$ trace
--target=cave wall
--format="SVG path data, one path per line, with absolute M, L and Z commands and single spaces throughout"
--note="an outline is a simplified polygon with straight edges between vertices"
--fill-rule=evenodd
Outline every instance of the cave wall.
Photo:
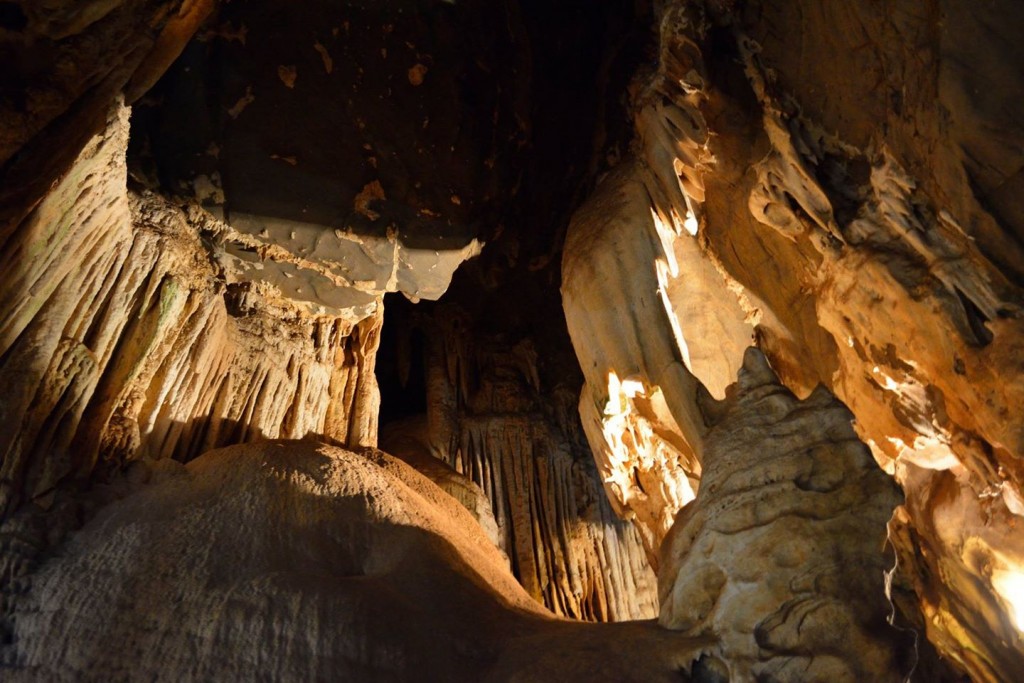
M 551 285 L 558 272 L 549 267 L 534 270 L 507 262 L 506 250 L 498 249 L 462 266 L 445 300 L 435 304 L 388 301 L 378 369 L 382 391 L 381 448 L 412 463 L 427 458 L 467 477 L 485 496 L 498 533 L 498 546 L 508 554 L 510 569 L 532 596 L 557 614 L 593 621 L 622 621 L 656 616 L 656 581 L 636 528 L 616 515 L 604 493 L 575 410 L 579 378 L 568 337 L 557 321 L 559 302 Z
M 933 537 L 914 549 L 899 546 L 905 573 L 921 597 L 924 628 L 945 653 L 979 679 L 994 679 L 1019 666 L 1020 633 L 1011 616 L 1020 597 L 1001 584 L 1001 575 L 1020 573 L 1023 559 L 1019 536 L 1010 531 L 1021 513 L 1021 419 L 1016 413 L 1024 358 L 1017 218 L 987 209 L 986 189 L 970 178 L 978 154 L 963 137 L 962 121 L 991 118 L 1006 104 L 984 97 L 952 100 L 949 73 L 977 72 L 980 78 L 1006 78 L 988 67 L 1000 43 L 978 44 L 965 53 L 956 10 L 940 4 L 887 3 L 881 8 L 855 6 L 818 13 L 813 7 L 793 8 L 798 14 L 768 10 L 753 25 L 739 24 L 756 43 L 739 42 L 746 73 L 763 110 L 762 125 L 769 141 L 768 156 L 743 174 L 751 189 L 750 213 L 761 225 L 780 231 L 788 239 L 764 241 L 785 263 L 802 251 L 788 280 L 802 289 L 783 303 L 775 285 L 743 274 L 738 244 L 728 242 L 742 230 L 709 229 L 709 240 L 728 268 L 774 310 L 804 309 L 830 339 L 780 365 L 795 386 L 809 356 L 824 371 L 817 379 L 831 387 L 855 414 L 858 432 L 906 490 L 908 504 L 895 521 L 930 529 L 917 538 Z M 793 47 L 780 48 L 770 35 L 799 21 L 828 30 L 806 30 L 807 41 L 827 40 L 830 46 L 807 45 L 806 49 L 838 55 L 826 77 L 853 85 L 842 94 L 820 89 L 826 74 L 792 64 Z M 975 13 L 974 22 L 1012 16 L 1012 8 L 991 6 Z M 1008 146 L 1000 163 L 1020 159 L 1020 146 Z M 936 518 L 945 520 L 945 532 L 933 538 Z M 977 501 L 972 510 L 957 506 L 962 499 Z M 715 225 L 709 201 L 708 226 Z M 1010 98 L 1015 80 L 1007 77 Z
M 472 110 L 496 85 L 502 92 L 489 121 L 467 126 L 470 131 L 505 126 L 509 102 L 519 127 L 508 141 L 495 140 L 498 163 L 512 163 L 519 173 L 492 196 L 462 192 L 454 214 L 475 216 L 498 206 L 483 253 L 459 267 L 441 303 L 388 301 L 386 317 L 400 342 L 378 358 L 379 370 L 393 377 L 382 411 L 388 412 L 389 390 L 400 403 L 410 388 L 424 392 L 414 420 L 382 425 L 382 448 L 398 451 L 394 437 L 410 436 L 419 452 L 428 452 L 475 482 L 487 494 L 513 571 L 530 593 L 557 614 L 592 620 L 650 618 L 656 614 L 656 585 L 636 531 L 617 517 L 601 492 L 601 473 L 594 468 L 573 408 L 581 377 L 564 328 L 558 295 L 559 253 L 570 211 L 628 142 L 631 132 L 623 116 L 622 93 L 648 42 L 649 7 L 628 2 L 592 3 L 510 3 L 499 35 L 510 30 L 516 57 L 500 64 L 481 58 L 492 70 L 483 86 L 474 80 L 472 64 L 462 82 L 480 91 L 464 105 Z M 472 163 L 477 153 L 469 131 L 459 135 L 454 156 L 435 143 L 435 117 L 428 128 L 416 134 L 417 145 L 439 150 L 434 182 L 444 185 L 452 163 Z M 420 89 L 426 107 L 449 107 L 431 100 L 430 90 L 444 87 L 446 62 L 440 49 Z M 363 134 L 386 139 L 402 133 L 377 130 L 371 117 Z M 380 69 L 368 58 L 367 75 Z M 475 53 L 475 39 L 460 53 Z M 440 23 L 445 10 L 430 17 Z M 487 169 L 480 180 L 493 178 Z
M 3 239 L 7 238 L 27 211 L 47 193 L 56 177 L 65 172 L 91 137 L 104 127 L 111 103 L 125 90 L 131 101 L 151 85 L 164 66 L 179 53 L 198 26 L 212 11 L 213 0 L 160 1 L 144 0 L 87 0 L 83 2 L 18 2 L 7 2 L 0 28 L 0 56 L 8 68 L 3 73 L 0 117 L 5 123 L 0 139 L 0 166 Z
M 476 483 L 490 499 L 510 567 L 527 591 L 557 614 L 595 621 L 619 621 L 654 617 L 657 608 L 655 579 L 636 529 L 617 517 L 604 494 L 575 413 L 574 376 L 557 363 L 567 353 L 567 339 L 509 335 L 507 329 L 489 330 L 464 308 L 450 302 L 418 315 L 417 324 L 426 338 L 427 419 L 420 422 L 418 438 L 430 453 Z M 519 317 L 506 305 L 491 299 L 483 305 L 495 319 Z M 468 268 L 463 277 L 470 280 L 476 268 Z M 384 447 L 390 442 L 385 428 Z
M 542 608 L 512 576 L 502 555 L 467 511 L 420 472 L 375 448 L 353 452 L 309 441 L 267 440 L 208 452 L 186 465 L 167 459 L 135 463 L 128 478 L 91 492 L 109 497 L 101 509 L 46 562 L 6 593 L 0 666 L 11 680 L 77 679 L 172 675 L 177 680 L 271 676 L 277 679 L 490 680 L 701 681 L 769 674 L 774 680 L 906 680 L 908 640 L 892 637 L 879 562 L 888 509 L 899 499 L 896 487 L 853 434 L 848 411 L 823 389 L 801 402 L 779 384 L 760 351 L 748 351 L 736 391 L 723 402 L 708 405 L 707 479 L 695 502 L 685 508 L 662 550 L 661 620 L 593 625 L 557 618 Z M 722 540 L 737 533 L 745 542 L 738 548 Z M 795 515 L 803 533 L 792 535 Z
M 1000 17 L 1009 21 L 1017 9 L 996 3 L 967 17 L 942 3 L 750 3 L 666 4 L 661 15 L 660 62 L 635 83 L 636 162 L 608 178 L 574 217 L 563 258 L 563 296 L 571 333 L 588 382 L 579 407 L 595 453 L 608 471 L 609 495 L 635 516 L 654 546 L 666 530 L 665 503 L 684 502 L 703 465 L 708 424 L 701 410 L 752 335 L 786 385 L 803 397 L 821 383 L 851 408 L 858 435 L 907 494 L 893 520 L 892 541 L 900 557 L 893 585 L 916 591 L 919 602 L 906 616 L 951 658 L 978 680 L 997 680 L 1020 667 L 1021 635 L 1014 618 L 1020 598 L 1013 584 L 1022 568 L 1020 535 L 1014 532 L 1022 510 L 1020 448 L 1021 296 L 1017 218 L 991 199 L 1021 160 L 1020 147 L 1010 142 L 997 153 L 981 131 L 1003 115 L 1020 82 L 1008 66 L 1014 50 L 997 39 L 969 45 L 956 20 L 970 33 Z M 670 297 L 675 279 L 702 281 L 689 295 L 731 323 L 722 325 L 678 313 Z M 634 272 L 630 294 L 600 282 L 597 272 Z M 714 275 L 676 258 L 680 239 L 697 250 Z M 661 496 L 646 495 L 645 477 L 669 483 Z M 969 75 L 977 72 L 977 84 L 999 82 L 996 94 L 981 94 Z M 993 136 L 1012 141 L 1018 130 L 1012 122 Z M 641 455 L 623 444 L 642 443 Z M 696 324 L 708 334 L 686 334 Z
M 600 22 L 580 26 L 576 39 L 598 30 L 616 37 L 610 47 L 594 41 L 579 55 L 560 45 L 502 60 L 509 46 L 484 39 L 495 32 L 544 46 L 544 29 L 530 16 L 417 10 L 394 24 L 387 9 L 348 8 L 314 43 L 289 43 L 325 11 L 321 5 L 285 15 L 263 15 L 252 4 L 223 7 L 188 2 L 181 7 L 108 3 L 68 32 L 50 36 L 34 14 L 18 35 L 3 34 L 12 50 L 51 40 L 60 54 L 82 52 L 78 69 L 109 70 L 99 53 L 85 53 L 79 43 L 109 39 L 106 11 L 119 32 L 145 21 L 148 56 L 118 82 L 135 107 L 114 106 L 81 153 L 58 164 L 76 142 L 42 122 L 14 158 L 8 188 L 40 193 L 6 196 L 4 343 L 0 368 L 12 391 L 2 405 L 4 537 L 10 590 L 44 558 L 50 546 L 94 511 L 77 493 L 141 460 L 189 460 L 212 447 L 245 441 L 313 436 L 350 446 L 376 443 L 378 397 L 373 373 L 385 292 L 401 290 L 414 299 L 440 296 L 457 264 L 480 251 L 479 235 L 509 232 L 501 254 L 551 282 L 563 201 L 591 177 L 589 134 L 559 149 L 538 144 L 568 126 L 600 136 L 605 112 L 586 112 L 587 126 L 558 108 L 556 125 L 546 123 L 555 103 L 582 102 L 599 111 L 590 85 L 545 97 L 553 73 L 612 68 L 625 28 Z M 655 580 L 632 527 L 616 519 L 603 496 L 563 391 L 550 402 L 528 377 L 506 382 L 509 371 L 536 375 L 499 352 L 473 361 L 505 364 L 493 404 L 483 408 L 485 390 L 461 399 L 458 433 L 438 432 L 436 455 L 453 466 L 455 475 L 422 465 L 474 510 L 480 506 L 470 477 L 491 509 L 477 511 L 477 520 L 493 529 L 530 594 L 559 614 L 596 621 L 654 616 Z M 82 92 L 64 83 L 49 94 L 54 121 L 89 132 Z M 450 45 L 452 31 L 477 31 L 481 37 L 469 54 Z M 301 127 L 278 127 L 282 112 L 329 119 Z M 585 155 L 567 174 L 551 161 L 571 147 Z M 552 225 L 538 237 L 517 226 L 546 212 Z M 300 68 L 291 86 L 282 80 L 278 62 L 296 58 Z M 25 164 L 39 164 L 52 186 L 36 188 Z M 521 185 L 529 207 L 504 216 Z M 427 65 L 414 84 L 406 66 L 409 59 Z M 362 87 L 368 111 L 352 111 L 351 99 Z M 568 24 L 583 7 L 568 6 L 558 20 Z M 45 84 L 30 80 L 25 66 L 24 97 Z M 183 49 L 183 56 L 153 90 L 148 89 Z M 248 88 L 256 97 L 236 109 L 237 94 Z M 186 47 L 191 32 L 207 14 L 211 19 Z M 325 125 L 341 147 L 324 142 Z M 397 115 L 415 108 L 423 119 Z M 382 33 L 365 33 L 366 21 Z
M 128 191 L 125 161 L 129 111 L 116 104 L 105 131 L 91 140 L 69 172 L 21 223 L 4 250 L 5 294 L 1 374 L 8 392 L 3 404 L 3 504 L 6 515 L 26 501 L 46 506 L 60 483 L 86 482 L 97 468 L 115 467 L 138 458 L 187 460 L 214 446 L 259 438 L 320 436 L 351 445 L 372 445 L 376 439 L 377 390 L 372 370 L 380 319 L 378 313 L 355 325 L 339 317 L 312 314 L 272 290 L 247 283 L 229 283 L 205 244 L 202 211 L 179 207 L 154 194 Z

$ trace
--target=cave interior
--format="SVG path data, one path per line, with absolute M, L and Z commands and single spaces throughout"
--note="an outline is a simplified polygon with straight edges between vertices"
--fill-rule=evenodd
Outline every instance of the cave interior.
M 501 681 L 1017 681 L 1024 673 L 1024 45 L 1024 7 L 1014 0 L 852 0 L 845 2 L 734 0 L 305 0 L 3 0 L 0 11 L 0 395 L 0 679 L 16 681 L 210 680 Z

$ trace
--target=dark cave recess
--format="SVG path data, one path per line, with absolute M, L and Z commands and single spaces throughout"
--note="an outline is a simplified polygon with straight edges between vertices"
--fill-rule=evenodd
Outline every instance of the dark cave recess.
M 222 4 L 158 84 L 134 106 L 131 157 L 134 175 L 175 194 L 200 196 L 211 209 L 224 214 L 303 222 L 362 235 L 382 236 L 393 230 L 409 248 L 458 249 L 476 238 L 489 242 L 508 229 L 548 251 L 560 238 L 572 207 L 596 175 L 607 148 L 624 146 L 629 131 L 620 94 L 650 38 L 649 6 L 624 0 L 594 4 L 577 0 L 482 3 L 435 0 L 393 0 L 369 4 L 326 0 L 297 3 L 243 1 Z

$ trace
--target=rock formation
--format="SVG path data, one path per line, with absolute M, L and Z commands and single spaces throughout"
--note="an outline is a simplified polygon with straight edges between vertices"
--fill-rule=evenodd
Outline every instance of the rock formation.
M 210 259 L 201 239 L 206 227 L 160 196 L 127 191 L 125 161 L 129 112 L 119 104 L 111 112 L 107 129 L 89 143 L 69 172 L 20 224 L 3 251 L 4 291 L 1 377 L 9 391 L 1 406 L 3 455 L 0 501 L 8 512 L 23 501 L 46 505 L 61 481 L 87 478 L 99 464 L 116 465 L 139 457 L 188 459 L 212 447 L 256 438 L 301 437 L 311 432 L 353 445 L 375 443 L 377 398 L 372 370 L 379 314 L 354 325 L 340 316 L 310 314 L 266 285 L 230 282 Z
M 427 413 L 388 421 L 382 432 L 380 447 L 405 459 L 431 457 L 444 471 L 461 473 L 483 491 L 499 531 L 499 546 L 509 554 L 511 569 L 530 593 L 558 614 L 598 621 L 649 618 L 656 614 L 656 580 L 646 560 L 638 534 L 632 525 L 617 518 L 606 499 L 575 415 L 576 391 L 564 385 L 557 355 L 571 358 L 571 348 L 560 334 L 554 341 L 524 335 L 516 344 L 474 325 L 470 309 L 445 304 L 406 306 L 395 303 L 390 310 L 392 335 L 385 335 L 381 353 L 404 367 L 420 366 Z M 424 341 L 400 352 L 392 346 L 412 339 Z M 486 297 L 477 310 L 504 306 Z M 387 374 L 381 384 L 393 392 L 396 378 Z M 412 378 L 406 377 L 405 393 L 413 389 Z
M 390 456 L 399 458 L 431 481 L 465 508 L 473 517 L 496 548 L 507 553 L 508 545 L 507 538 L 496 521 L 491 502 L 493 495 L 489 496 L 473 481 L 434 455 L 423 434 L 425 426 L 420 419 L 403 423 L 391 423 L 387 432 L 381 435 L 380 445 Z
M 656 583 L 635 527 L 617 518 L 602 491 L 572 409 L 575 403 L 573 394 L 560 387 L 545 390 L 538 369 L 539 359 L 530 337 L 508 348 L 506 344 L 488 338 L 478 339 L 458 311 L 442 308 L 428 321 L 427 384 L 429 411 L 425 440 L 431 453 L 476 482 L 490 499 L 515 573 L 527 591 L 559 614 L 598 621 L 649 618 L 656 614 Z
M 13 642 L 0 648 L 8 680 L 241 679 L 445 680 L 451 681 L 567 679 L 658 681 L 679 680 L 679 669 L 703 640 L 681 637 L 647 623 L 593 626 L 557 620 L 535 603 L 506 571 L 502 557 L 463 508 L 411 467 L 381 452 L 356 453 L 313 443 L 268 441 L 210 452 L 186 466 L 163 460 L 138 478 L 147 482 L 106 508 L 32 578 L 32 588 L 12 612 Z M 596 649 L 611 655 L 606 663 L 588 655 Z
M 891 567 L 879 551 L 882 530 L 901 498 L 895 483 L 876 466 L 867 447 L 855 437 L 849 411 L 822 387 L 801 402 L 781 386 L 760 352 L 751 348 L 747 353 L 734 394 L 713 412 L 715 422 L 707 436 L 701 487 L 695 501 L 680 512 L 662 548 L 659 588 L 661 625 L 695 636 L 715 633 L 720 639 L 719 650 L 711 655 L 707 665 L 727 673 L 728 680 L 903 680 L 910 663 L 899 663 L 901 634 L 887 624 L 891 609 L 885 593 L 884 574 Z
M 233 128 L 201 145 L 225 148 L 208 158 L 223 161 L 222 169 L 189 178 L 186 199 L 145 190 L 147 155 L 133 157 L 130 184 L 127 177 L 128 109 L 116 105 L 106 125 L 34 211 L 9 223 L 13 236 L 5 256 L 9 273 L 3 370 L 12 392 L 0 409 L 5 419 L 2 500 L 8 512 L 21 511 L 10 524 L 32 540 L 13 543 L 9 565 L 23 575 L 59 534 L 47 533 L 46 526 L 67 530 L 80 524 L 81 501 L 59 499 L 63 488 L 76 488 L 138 459 L 190 459 L 214 446 L 258 439 L 314 435 L 351 446 L 376 443 L 377 388 L 372 372 L 385 292 L 399 290 L 414 298 L 439 296 L 457 263 L 479 250 L 465 211 L 444 198 L 468 236 L 453 247 L 450 235 L 435 244 L 437 216 L 421 210 L 419 236 L 383 228 L 405 217 L 406 208 L 389 202 L 382 191 L 359 191 L 349 225 L 339 229 L 293 216 L 283 219 L 247 186 L 210 187 L 224 198 L 199 207 L 201 178 L 236 177 Z M 647 618 L 656 614 L 654 577 L 642 557 L 634 530 L 616 519 L 599 493 L 586 449 L 544 426 L 523 441 L 511 434 L 537 416 L 531 408 L 520 419 L 484 428 L 505 435 L 482 447 L 484 414 L 465 432 L 478 446 L 462 449 L 502 474 L 486 482 L 492 515 L 500 519 L 501 544 L 510 550 L 513 568 L 536 598 L 562 614 L 591 619 Z M 132 141 L 162 130 L 160 114 L 174 112 L 174 78 L 181 78 L 181 63 L 163 87 L 164 108 L 143 101 L 134 108 Z M 184 56 L 222 70 L 222 60 L 247 60 L 246 53 L 208 56 L 203 46 L 233 44 L 231 37 L 201 32 L 197 59 L 195 45 Z M 239 17 L 219 11 L 213 19 L 221 29 L 249 21 L 253 41 L 273 30 L 242 9 Z M 243 118 L 226 111 L 222 117 L 244 128 L 262 117 L 263 97 Z M 449 460 L 483 486 L 482 472 L 466 467 L 457 445 Z M 481 194 L 468 187 L 456 190 L 468 205 Z M 43 522 L 42 512 L 54 505 L 64 511 Z M 202 8 L 193 4 L 177 13 L 180 21 Z M 444 138 L 443 113 L 430 134 Z M 539 527 L 534 509 L 552 510 Z M 370 161 L 386 172 L 392 163 L 385 158 Z M 436 67 L 432 79 L 455 78 Z M 155 161 L 181 171 L 165 155 Z M 87 23 L 77 28 L 87 33 L 101 27 Z M 428 106 L 452 106 L 427 97 Z M 36 30 L 33 22 L 18 42 Z
M 709 133 L 699 106 L 706 96 L 700 51 L 693 39 L 697 28 L 679 7 L 667 10 L 661 22 L 659 69 L 645 80 L 636 102 L 637 147 L 642 157 L 623 162 L 606 177 L 594 194 L 573 217 L 563 255 L 562 297 L 567 321 L 586 381 L 580 401 L 580 415 L 616 511 L 635 518 L 652 561 L 678 510 L 692 499 L 699 480 L 705 423 L 697 405 L 698 390 L 710 390 L 719 399 L 735 377 L 744 348 L 753 340 L 753 330 L 741 305 L 742 294 L 712 260 L 704 257 L 698 241 L 699 216 L 704 198 L 703 170 L 713 160 L 707 146 Z
M 867 680 L 1012 680 L 1024 667 L 1024 421 L 1024 214 L 1018 192 L 1024 157 L 1021 9 L 1013 2 L 674 0 L 657 3 L 508 0 L 482 5 L 425 0 L 373 3 L 181 0 L 0 1 L 0 498 L 1 673 L 27 680 L 224 677 L 488 680 Z
M 963 134 L 962 121 L 996 118 L 1008 99 L 965 96 L 960 59 L 991 65 L 999 45 L 969 46 L 955 30 L 939 30 L 941 16 L 958 16 L 976 31 L 1008 6 L 992 7 L 969 18 L 945 4 L 925 16 L 896 1 L 882 13 L 865 2 L 837 8 L 720 3 L 668 5 L 662 16 L 659 68 L 635 85 L 636 160 L 609 175 L 573 219 L 563 259 L 565 313 L 587 381 L 580 410 L 612 499 L 642 527 L 651 553 L 671 525 L 668 509 L 685 502 L 704 468 L 706 425 L 701 419 L 699 381 L 713 391 L 752 333 L 784 383 L 803 397 L 822 382 L 852 409 L 858 434 L 906 491 L 907 503 L 893 523 L 911 526 L 893 535 L 902 559 L 895 582 L 914 586 L 923 603 L 924 619 L 913 618 L 944 651 L 980 680 L 997 680 L 1016 667 L 1023 641 L 1010 617 L 1020 600 L 1014 585 L 1024 563 L 1015 527 L 1020 506 L 1020 419 L 1013 414 L 1021 367 L 1020 248 L 1010 204 L 989 205 L 1003 163 L 988 145 Z M 691 310 L 713 311 L 715 318 L 680 311 L 670 297 L 688 277 L 702 284 L 688 293 Z M 676 255 L 681 244 L 697 249 L 688 271 Z M 984 77 L 1005 79 L 1011 96 L 1020 81 L 995 68 Z M 787 35 L 800 35 L 803 52 L 792 50 Z M 835 59 L 794 59 L 808 51 Z M 937 114 L 936 96 L 955 123 Z M 1020 128 L 1009 124 L 1004 135 L 1015 140 Z M 951 531 L 938 534 L 935 520 L 941 518 Z M 603 282 L 597 273 L 623 273 Z M 719 360 L 702 367 L 691 358 Z M 848 85 L 835 97 L 837 78 Z

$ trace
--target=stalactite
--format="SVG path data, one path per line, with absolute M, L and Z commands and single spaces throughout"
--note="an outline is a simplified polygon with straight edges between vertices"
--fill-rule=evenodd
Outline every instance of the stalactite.
M 3 253 L 4 287 L 28 293 L 25 297 L 7 288 L 0 309 L 0 374 L 10 393 L 0 405 L 3 461 L 0 502 L 7 513 L 27 500 L 43 505 L 61 482 L 87 479 L 99 463 L 118 465 L 140 457 L 189 459 L 210 448 L 230 442 L 314 434 L 348 445 L 375 445 L 378 397 L 372 369 L 379 336 L 380 312 L 355 325 L 335 316 L 310 313 L 257 283 L 226 283 L 202 243 L 199 226 L 189 221 L 189 214 L 154 194 L 127 192 L 124 161 L 129 111 L 115 107 L 107 129 L 84 150 L 72 170 L 12 234 Z
M 715 262 L 705 258 L 698 237 L 704 198 L 703 173 L 714 161 L 708 149 L 708 130 L 700 106 L 706 97 L 704 67 L 697 43 L 702 27 L 680 7 L 668 6 L 660 22 L 660 61 L 656 73 L 642 77 L 635 104 L 636 155 L 614 168 L 572 218 L 562 259 L 562 299 L 569 330 L 586 381 L 578 409 L 607 492 L 618 515 L 634 520 L 642 535 L 652 565 L 657 566 L 658 549 L 677 511 L 692 499 L 700 473 L 700 456 L 706 426 L 698 404 L 698 393 L 709 389 L 719 398 L 735 376 L 743 350 L 753 339 L 749 302 Z
M 964 495 L 971 490 L 979 505 L 961 507 L 970 518 L 957 523 L 966 539 L 975 538 L 983 518 L 1013 519 L 1021 514 L 1021 424 L 1012 407 L 1021 403 L 1021 292 L 1004 265 L 1018 257 L 1015 245 L 1007 242 L 1005 254 L 992 254 L 992 219 L 978 203 L 934 112 L 930 61 L 914 62 L 910 87 L 883 68 L 879 78 L 908 98 L 884 126 L 859 109 L 839 109 L 820 86 L 833 76 L 812 65 L 818 91 L 794 76 L 804 66 L 757 20 L 717 3 L 670 3 L 664 7 L 658 70 L 643 80 L 656 95 L 636 100 L 637 159 L 612 172 L 572 221 L 563 261 L 563 299 L 573 341 L 588 380 L 579 406 L 610 496 L 622 513 L 633 515 L 654 550 L 668 526 L 662 511 L 687 501 L 685 496 L 651 496 L 644 475 L 680 491 L 683 480 L 669 465 L 677 463 L 695 487 L 703 464 L 700 407 L 705 400 L 680 369 L 714 390 L 752 334 L 786 385 L 803 397 L 821 382 L 847 404 L 856 417 L 855 428 L 883 468 L 903 484 L 909 501 L 901 523 L 931 529 L 951 473 Z M 919 591 L 934 640 L 974 675 L 984 678 L 1010 660 L 995 650 L 1019 647 L 1021 634 L 996 614 L 1012 609 L 1011 591 L 986 566 L 1017 576 L 1024 562 L 1018 542 L 1001 537 L 998 557 L 987 540 L 977 541 L 993 559 L 987 564 L 970 561 L 954 534 L 930 541 L 931 555 L 900 547 L 900 556 L 933 558 L 903 567 L 945 566 L 901 579 Z M 717 278 L 700 276 L 706 286 L 683 295 L 692 310 L 737 311 L 706 335 L 687 335 L 686 325 L 700 319 L 681 307 L 651 305 L 652 293 L 672 292 L 672 257 L 681 239 Z M 849 36 L 833 27 L 854 24 L 873 37 L 891 28 L 922 30 L 917 19 L 879 17 L 860 5 L 814 12 L 813 40 L 849 47 L 852 62 L 836 61 L 851 74 L 863 65 Z M 814 120 L 794 91 L 818 112 L 831 112 L 830 124 L 861 133 L 853 144 Z M 896 40 L 880 51 L 906 74 L 907 47 Z M 716 82 L 707 77 L 698 46 L 717 50 Z M 692 361 L 694 342 L 701 357 L 715 359 L 723 371 L 714 373 Z M 745 31 L 750 28 L 774 44 L 770 57 Z M 777 6 L 769 13 L 791 22 L 804 13 Z M 894 536 L 896 544 L 926 542 L 911 530 Z M 962 606 L 967 601 L 987 617 L 974 620 Z M 966 576 L 974 576 L 984 589 L 967 588 Z M 660 390 L 668 410 L 653 410 Z M 600 287 L 609 272 L 617 288 Z M 694 453 L 679 451 L 675 435 Z M 877 102 L 875 90 L 857 92 Z M 700 351 L 709 340 L 717 349 Z
M 880 464 L 904 486 L 909 504 L 899 523 L 921 528 L 896 536 L 896 543 L 924 543 L 928 551 L 899 547 L 902 557 L 925 556 L 910 580 L 920 594 L 930 639 L 980 680 L 994 680 L 1006 668 L 1021 634 L 1005 618 L 1008 596 L 996 577 L 1000 570 L 1018 575 L 1024 565 L 1024 547 L 1011 534 L 996 542 L 981 531 L 993 517 L 1008 521 L 1024 513 L 1021 495 L 1024 431 L 1013 407 L 1024 401 L 1024 330 L 1021 291 L 982 252 L 950 210 L 942 194 L 928 195 L 898 160 L 884 136 L 863 150 L 821 130 L 804 116 L 797 102 L 783 92 L 760 56 L 760 46 L 741 34 L 737 39 L 751 86 L 762 108 L 762 124 L 773 149 L 758 166 L 750 207 L 755 220 L 799 243 L 813 245 L 819 263 L 799 276 L 812 298 L 819 326 L 833 338 L 838 369 L 827 381 L 857 416 L 857 432 L 871 447 Z M 935 519 L 946 518 L 949 492 L 975 502 L 958 504 L 962 516 L 947 520 L 943 533 L 936 533 Z
M 574 419 L 566 418 L 573 396 L 563 391 L 546 397 L 540 389 L 532 346 L 526 341 L 508 348 L 507 344 L 488 345 L 470 335 L 465 318 L 456 307 L 447 307 L 430 322 L 427 355 L 429 446 L 434 455 L 477 484 L 491 501 L 494 517 L 514 573 L 530 595 L 560 615 L 601 621 L 651 617 L 656 609 L 654 577 L 647 563 L 637 531 L 617 518 L 603 493 Z

